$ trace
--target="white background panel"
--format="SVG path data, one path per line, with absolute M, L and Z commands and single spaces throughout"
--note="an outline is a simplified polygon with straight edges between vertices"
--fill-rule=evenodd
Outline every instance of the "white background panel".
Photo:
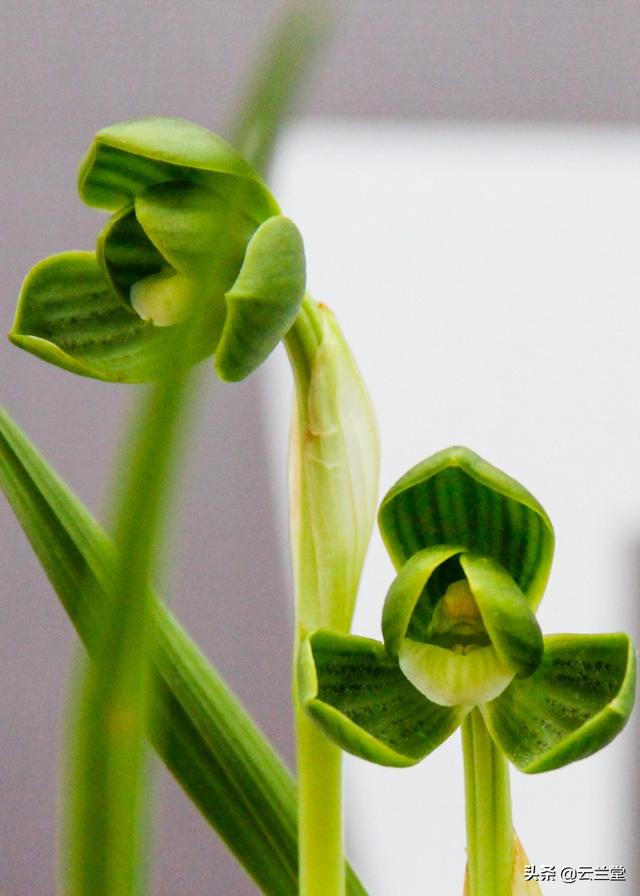
M 298 223 L 306 240 L 310 291 L 335 310 L 367 380 L 378 415 L 383 446 L 381 495 L 413 464 L 447 445 L 465 444 L 522 482 L 545 506 L 556 528 L 557 546 L 551 581 L 539 615 L 544 632 L 637 630 L 640 592 L 640 360 L 638 353 L 640 274 L 640 132 L 636 129 L 499 126 L 375 125 L 310 122 L 292 130 L 284 144 L 275 178 L 282 206 Z M 462 767 L 458 734 L 444 747 L 411 770 L 389 770 L 347 759 L 350 853 L 372 896 L 461 893 L 465 857 Z M 626 865 L 627 882 L 575 883 L 577 894 L 635 894 L 640 882 L 633 844 L 637 826 L 638 764 L 636 722 L 606 751 L 569 768 L 536 777 L 512 772 L 514 821 L 532 863 L 554 865 Z M 353 631 L 379 638 L 380 611 L 393 572 L 377 531 L 369 551 Z M 282 351 L 270 362 L 267 400 L 274 453 L 274 493 L 283 497 L 286 482 L 283 462 L 291 387 Z M 279 506 L 283 548 L 286 552 L 286 506 Z M 568 892 L 566 883 L 544 884 L 544 893 Z

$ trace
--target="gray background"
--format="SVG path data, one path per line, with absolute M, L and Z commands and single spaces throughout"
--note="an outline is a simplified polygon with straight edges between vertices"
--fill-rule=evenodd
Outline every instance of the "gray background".
M 91 248 L 100 218 L 80 204 L 74 193 L 76 167 L 94 131 L 109 122 L 151 114 L 180 115 L 223 130 L 255 48 L 274 14 L 271 2 L 111 2 L 3 2 L 2 58 L 2 296 L 0 328 L 9 329 L 21 278 L 40 257 L 68 248 Z M 303 107 L 306 114 L 332 116 L 636 123 L 640 121 L 640 4 L 618 0 L 516 0 L 419 2 L 373 0 L 345 6 L 345 22 L 322 59 Z M 171 595 L 179 614 L 290 761 L 288 659 L 290 586 L 287 569 L 280 568 L 263 448 L 265 441 L 262 386 L 259 374 L 236 388 L 210 382 L 185 476 L 188 498 L 177 514 L 178 543 Z M 74 643 L 67 623 L 4 501 L 0 502 L 0 806 L 0 891 L 5 896 L 44 896 L 55 889 L 56 783 L 67 684 Z M 4 344 L 0 345 L 0 399 L 90 507 L 100 513 L 128 398 L 135 391 L 71 377 Z M 212 837 L 198 815 L 162 774 L 156 893 L 249 894 L 256 890 Z

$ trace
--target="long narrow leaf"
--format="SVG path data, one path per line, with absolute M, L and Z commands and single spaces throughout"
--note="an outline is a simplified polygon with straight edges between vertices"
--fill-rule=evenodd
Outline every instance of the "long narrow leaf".
M 154 599 L 156 649 L 154 657 L 152 742 L 179 783 L 267 896 L 297 896 L 297 811 L 295 785 L 285 766 L 218 674 L 161 603 Z M 102 602 L 106 601 L 114 578 L 115 549 L 101 528 L 5 412 L 0 409 L 0 483 L 63 606 L 85 642 L 91 649 Z M 366 896 L 366 892 L 350 869 L 348 877 L 348 896 Z
M 68 855 L 69 892 L 74 896 L 128 896 L 143 892 L 145 875 L 144 826 L 147 798 L 147 771 L 145 759 L 145 738 L 150 692 L 150 655 L 154 648 L 151 598 L 149 584 L 164 533 L 167 506 L 177 454 L 178 438 L 188 412 L 192 373 L 162 378 L 144 398 L 135 415 L 118 479 L 124 483 L 119 492 L 115 535 L 118 554 L 111 591 L 94 634 L 94 650 L 84 675 L 72 739 L 73 767 L 69 790 L 70 805 Z M 178 345 L 165 358 L 167 372 L 168 362 L 181 351 Z
M 325 0 L 321 3 L 311 0 L 289 0 L 284 5 L 284 10 L 265 52 L 262 64 L 257 67 L 249 83 L 245 98 L 230 128 L 230 143 L 265 177 L 270 166 L 278 134 L 290 111 L 304 79 L 308 74 L 322 44 L 327 38 L 336 17 L 338 4 L 333 0 Z

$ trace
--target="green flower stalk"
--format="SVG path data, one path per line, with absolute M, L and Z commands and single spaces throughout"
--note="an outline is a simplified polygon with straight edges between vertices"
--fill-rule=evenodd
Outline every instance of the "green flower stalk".
M 109 381 L 140 382 L 161 378 L 166 358 L 177 340 L 188 336 L 188 365 L 215 353 L 216 370 L 221 379 L 238 381 L 257 369 L 295 321 L 305 289 L 304 249 L 298 229 L 281 212 L 271 193 L 255 171 L 225 141 L 196 124 L 177 119 L 155 118 L 116 124 L 98 132 L 79 170 L 79 193 L 86 205 L 114 212 L 98 236 L 96 252 L 65 252 L 40 261 L 25 280 L 10 338 L 15 343 L 43 359 L 78 374 Z M 197 326 L 189 326 L 198 315 Z
M 366 388 L 342 333 L 329 309 L 306 297 L 297 320 L 285 340 L 295 377 L 296 397 L 290 448 L 291 533 L 296 600 L 295 657 L 309 632 L 324 625 L 344 634 L 349 631 L 363 563 L 375 519 L 379 470 L 379 444 L 374 414 Z M 343 896 L 345 889 L 342 818 L 341 753 L 306 716 L 294 687 L 297 743 L 299 799 L 300 896 Z
M 123 493 L 118 530 L 122 557 L 109 603 L 90 639 L 94 650 L 85 675 L 77 713 L 67 855 L 68 885 L 73 894 L 123 894 L 143 892 L 143 820 L 146 785 L 143 741 L 146 728 L 153 729 L 150 667 L 155 648 L 152 613 L 147 580 L 155 551 L 165 492 L 176 451 L 175 435 L 185 402 L 187 367 L 214 353 L 217 374 L 224 380 L 241 380 L 258 367 L 285 334 L 298 313 L 305 287 L 304 248 L 296 226 L 283 216 L 263 181 L 232 148 L 204 128 L 179 120 L 151 119 L 112 126 L 98 133 L 79 171 L 80 196 L 89 205 L 115 212 L 98 235 L 96 252 L 66 252 L 41 261 L 25 279 L 11 336 L 12 342 L 67 370 L 99 379 L 124 382 L 157 381 L 127 466 L 129 486 Z
M 40 261 L 24 281 L 10 338 L 17 345 L 62 368 L 101 380 L 131 383 L 160 380 L 213 354 L 219 377 L 234 382 L 252 373 L 283 338 L 292 364 L 298 394 L 291 441 L 292 538 L 296 592 L 296 652 L 309 632 L 323 625 L 348 632 L 364 558 L 375 517 L 379 461 L 377 432 L 370 401 L 354 360 L 330 311 L 305 296 L 304 244 L 294 223 L 284 216 L 260 176 L 228 144 L 202 127 L 182 120 L 158 118 L 120 123 L 98 132 L 79 170 L 79 191 L 84 203 L 113 213 L 97 237 L 96 252 L 66 252 Z M 297 710 L 298 769 L 300 782 L 300 875 L 302 896 L 342 896 L 346 887 L 343 849 L 340 751 L 308 720 L 294 694 Z
M 463 447 L 438 453 L 406 474 L 384 498 L 378 515 L 382 535 L 398 574 L 387 595 L 382 620 L 383 643 L 323 629 L 309 635 L 299 655 L 299 692 L 308 714 L 328 736 L 351 753 L 386 766 L 410 766 L 422 759 L 462 725 L 467 807 L 468 889 L 469 896 L 510 896 L 517 892 L 514 868 L 522 863 L 512 828 L 507 759 L 527 774 L 551 770 L 590 755 L 611 741 L 623 728 L 632 709 L 635 687 L 634 645 L 626 634 L 542 636 L 535 615 L 548 578 L 554 546 L 553 528 L 540 504 L 520 485 Z

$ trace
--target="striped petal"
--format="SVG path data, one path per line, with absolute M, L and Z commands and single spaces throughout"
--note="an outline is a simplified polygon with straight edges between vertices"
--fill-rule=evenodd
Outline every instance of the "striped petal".
M 444 545 L 427 548 L 414 554 L 403 566 L 388 591 L 383 610 L 382 629 L 386 649 L 392 656 L 397 657 L 401 648 L 402 642 L 407 635 L 418 641 L 426 640 L 435 603 L 444 593 L 450 581 L 443 581 L 442 573 L 451 567 L 446 561 L 460 554 L 462 548 Z M 460 578 L 461 572 L 455 572 L 450 577 L 451 581 Z
M 108 220 L 98 237 L 96 254 L 105 276 L 113 290 L 127 307 L 131 309 L 131 290 L 134 284 L 158 273 L 166 266 L 165 259 L 151 241 L 137 220 L 134 205 L 129 204 L 118 211 Z
M 590 755 L 605 746 L 624 728 L 633 706 L 635 690 L 635 656 L 632 642 L 626 634 L 606 634 L 602 635 L 556 635 L 545 637 L 543 659 L 537 671 L 525 680 L 515 679 L 497 699 L 481 707 L 487 726 L 496 742 L 511 761 L 524 772 L 535 773 L 555 769 Z
M 467 708 L 438 706 L 428 700 L 412 686 L 378 641 L 318 629 L 302 645 L 299 661 L 299 694 L 306 711 L 331 739 L 348 752 L 381 765 L 403 767 L 413 765 L 441 744 L 458 726 L 467 712 Z
M 454 447 L 438 453 L 412 469 L 388 492 L 380 507 L 379 522 L 383 537 L 394 564 L 399 568 L 415 553 L 430 546 L 456 544 L 471 552 L 490 558 L 506 569 L 534 609 L 540 601 L 549 574 L 554 544 L 553 530 L 545 512 L 536 500 L 520 485 L 466 448 Z
M 146 382 L 162 375 L 172 339 L 180 338 L 181 327 L 156 328 L 123 306 L 107 282 L 93 252 L 66 252 L 43 260 L 33 268 L 23 284 L 15 320 L 9 336 L 12 342 L 44 360 L 75 373 L 113 382 Z M 198 360 L 210 353 L 209 335 L 203 331 L 191 336 L 192 361 Z
M 149 186 L 174 180 L 229 183 L 238 178 L 253 180 L 258 186 L 258 198 L 263 219 L 279 212 L 277 204 L 252 168 L 225 141 L 201 126 L 181 119 L 163 118 L 148 118 L 117 124 L 103 129 L 97 133 L 79 171 L 79 190 L 81 197 L 88 205 L 104 209 L 115 210 L 129 203 Z

